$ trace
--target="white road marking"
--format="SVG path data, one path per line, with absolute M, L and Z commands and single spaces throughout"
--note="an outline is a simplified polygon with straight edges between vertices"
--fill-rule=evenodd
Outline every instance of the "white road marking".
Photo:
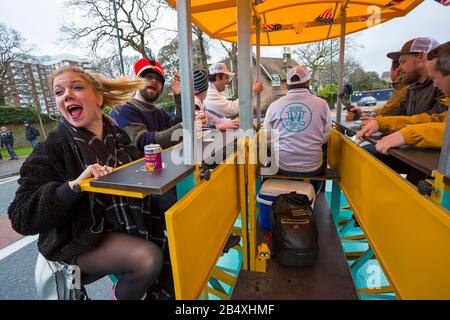
M 38 235 L 34 235 L 32 236 L 28 236 L 22 239 L 15 242 L 7 247 L 0 250 L 0 261 L 12 254 L 18 251 L 38 239 Z
M 11 177 L 0 180 L 0 185 L 3 184 L 11 182 L 19 179 L 21 177 L 19 176 L 13 176 L 15 177 Z

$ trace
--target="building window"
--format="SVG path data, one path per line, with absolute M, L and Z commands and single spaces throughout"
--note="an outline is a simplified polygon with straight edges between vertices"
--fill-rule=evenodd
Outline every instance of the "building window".
M 272 87 L 279 87 L 281 85 L 280 76 L 279 74 L 272 74 Z

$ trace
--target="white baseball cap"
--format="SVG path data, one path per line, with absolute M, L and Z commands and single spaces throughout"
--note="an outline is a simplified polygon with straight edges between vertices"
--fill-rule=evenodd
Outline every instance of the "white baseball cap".
M 214 63 L 216 64 L 212 64 L 209 68 L 209 73 L 210 75 L 214 74 L 218 74 L 221 73 L 226 74 L 230 76 L 234 76 L 236 74 L 231 72 L 230 72 L 227 67 L 226 64 L 222 63 Z
M 306 82 L 310 80 L 310 75 L 306 66 L 302 66 L 298 65 L 289 70 L 287 74 L 287 84 L 290 85 L 301 84 Z M 300 80 L 293 81 L 291 80 L 293 76 L 297 76 Z

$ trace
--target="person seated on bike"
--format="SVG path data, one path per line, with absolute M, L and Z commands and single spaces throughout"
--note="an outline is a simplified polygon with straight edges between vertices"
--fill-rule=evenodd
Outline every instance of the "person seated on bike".
M 58 125 L 25 161 L 20 171 L 19 187 L 8 211 L 13 229 L 24 235 L 39 234 L 38 249 L 47 260 L 58 261 L 79 266 L 83 285 L 109 274 L 118 275 L 118 281 L 113 290 L 113 299 L 141 299 L 156 281 L 163 267 L 163 256 L 161 248 L 165 239 L 161 219 L 152 215 L 150 197 L 140 199 L 96 193 L 81 192 L 79 182 L 92 177 L 96 179 L 111 173 L 113 169 L 142 157 L 143 152 L 132 145 L 126 133 L 114 125 L 101 111 L 106 106 L 114 106 L 127 101 L 130 94 L 145 85 L 142 80 L 126 78 L 110 80 L 99 74 L 94 74 L 73 66 L 54 70 L 49 83 L 55 96 L 57 106 L 62 118 Z

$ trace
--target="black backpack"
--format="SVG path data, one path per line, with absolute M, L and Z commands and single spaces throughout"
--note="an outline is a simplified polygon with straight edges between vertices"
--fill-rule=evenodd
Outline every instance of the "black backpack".
M 319 250 L 318 243 L 318 231 L 308 197 L 302 194 L 292 193 L 288 194 L 281 194 L 276 198 L 271 207 L 271 219 L 272 229 L 273 249 L 275 257 L 279 264 L 290 267 L 302 267 L 312 265 L 317 259 Z

